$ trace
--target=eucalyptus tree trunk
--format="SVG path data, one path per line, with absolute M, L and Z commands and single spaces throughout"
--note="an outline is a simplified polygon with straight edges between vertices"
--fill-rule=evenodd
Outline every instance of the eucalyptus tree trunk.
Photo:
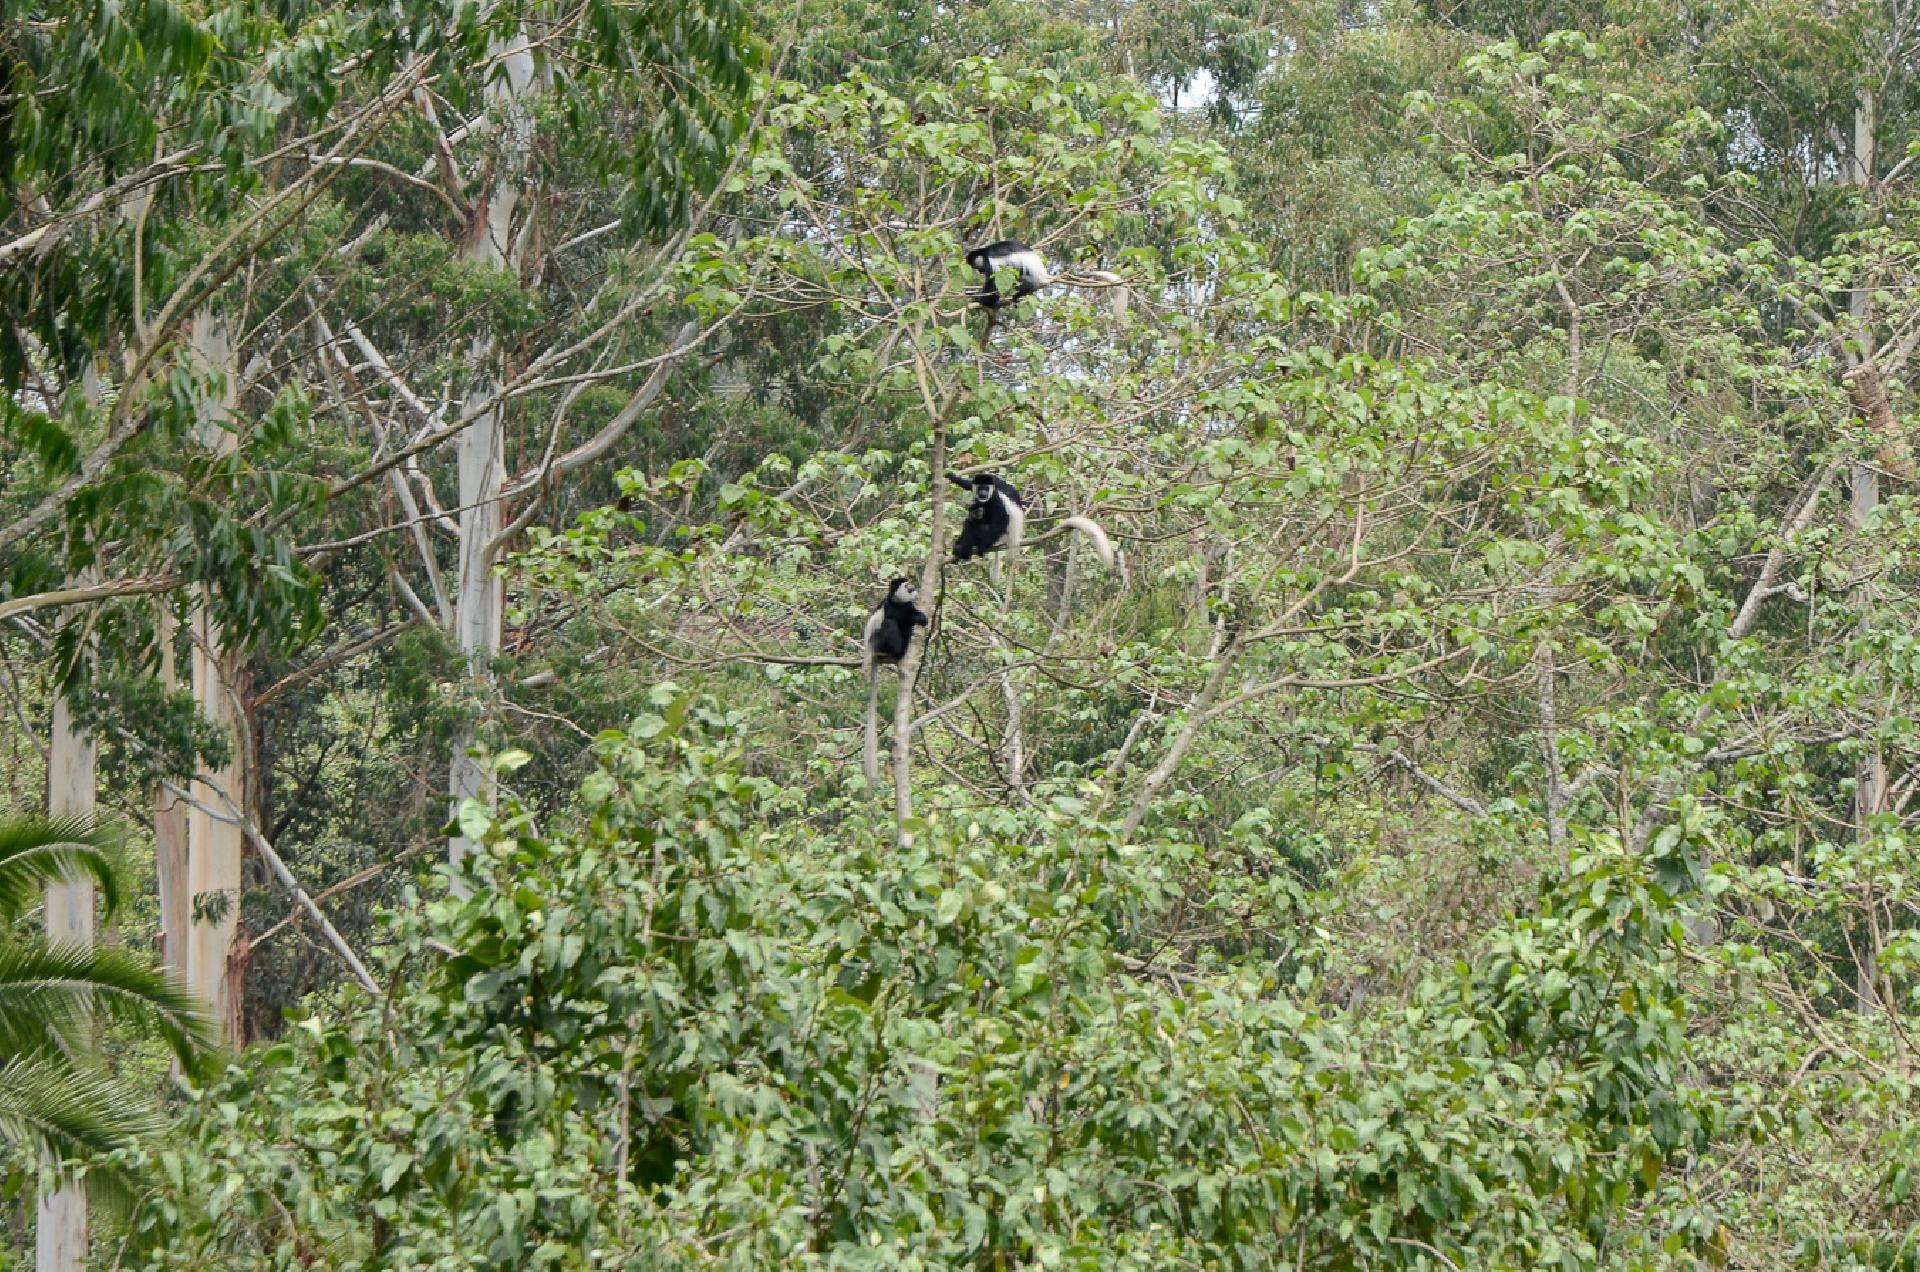
M 485 678 L 500 647 L 503 582 L 494 576 L 487 546 L 500 530 L 501 516 L 497 495 L 504 481 L 503 430 L 497 407 L 488 411 L 461 435 L 458 442 L 459 493 L 461 503 L 455 622 L 455 634 L 472 676 Z M 462 802 L 470 797 L 491 805 L 494 794 L 491 780 L 469 752 L 475 736 L 471 721 L 457 731 L 450 760 L 449 789 L 452 816 L 457 817 Z M 458 835 L 449 842 L 449 862 L 457 866 L 474 845 Z M 484 337 L 475 353 L 486 356 Z
M 187 882 L 189 807 L 164 785 L 155 787 L 153 823 L 156 883 L 159 903 L 160 932 L 159 955 L 165 967 L 185 981 L 190 902 Z M 182 682 L 175 651 L 176 625 L 171 607 L 163 603 L 159 608 L 160 681 L 171 692 Z
M 96 750 L 94 740 L 77 729 L 66 697 L 55 699 L 48 759 L 48 813 L 55 817 L 71 815 L 91 816 L 95 810 Z M 36 1267 L 39 1272 L 77 1272 L 86 1256 L 88 1243 L 88 1213 L 85 1192 L 75 1183 L 65 1182 L 50 1192 L 42 1190 L 36 1204 Z M 45 901 L 45 936 L 50 944 L 93 944 L 95 891 L 91 883 L 77 880 L 48 886 Z
M 188 809 L 184 884 L 162 879 L 161 896 L 184 894 L 187 908 L 180 961 L 188 985 L 230 1042 L 238 1042 L 241 1004 L 234 957 L 238 926 L 244 841 L 246 731 L 238 726 L 238 656 L 225 648 L 219 628 L 200 607 L 191 618 L 191 682 L 193 695 L 203 717 L 233 740 L 228 763 L 217 772 L 197 774 L 192 785 L 193 802 Z M 238 440 L 221 425 L 231 416 L 237 377 L 235 352 L 227 325 L 217 316 L 201 314 L 188 326 L 188 342 L 200 372 L 217 377 L 217 388 L 201 402 L 200 443 L 220 453 L 231 452 Z
M 96 806 L 96 745 L 93 738 L 77 729 L 69 700 L 62 693 L 54 700 L 47 760 L 47 810 L 50 817 L 93 816 Z M 76 1183 L 64 1182 L 52 1191 L 39 1193 L 36 1203 L 36 1267 L 39 1272 L 77 1272 L 86 1257 L 88 1245 L 88 1208 L 84 1192 Z M 44 907 L 44 934 L 49 944 L 93 944 L 95 928 L 95 893 L 91 881 L 76 879 L 47 886 Z M 79 389 L 90 403 L 99 398 L 98 376 L 92 365 L 86 367 Z
M 240 1043 L 241 994 L 234 957 L 238 934 L 244 831 L 238 820 L 245 814 L 245 743 L 235 702 L 236 662 L 220 645 L 220 631 L 202 612 L 196 615 L 191 675 L 194 697 L 204 718 L 233 739 L 229 762 L 216 772 L 197 774 L 192 788 L 195 804 L 188 808 L 185 894 L 187 902 L 184 949 L 184 971 L 187 987 L 200 999 L 228 1042 Z
M 479 372 L 466 399 L 464 414 L 485 403 L 493 402 L 459 437 L 457 449 L 460 503 L 455 634 L 472 676 L 485 681 L 501 645 L 503 582 L 492 573 L 502 522 L 502 492 L 506 483 L 503 415 L 497 400 L 500 378 L 498 341 L 489 333 L 476 336 L 469 354 Z M 465 261 L 499 269 L 520 269 L 532 235 L 530 224 L 514 235 L 513 220 L 533 142 L 533 123 L 524 101 L 534 86 L 536 63 L 523 30 L 510 43 L 494 48 L 502 72 L 488 87 L 487 100 L 501 126 L 499 175 L 492 188 L 475 200 L 460 257 Z M 491 779 L 468 753 L 474 740 L 471 722 L 455 736 L 449 771 L 449 792 L 452 816 L 469 797 L 491 805 L 495 794 Z M 457 835 L 449 841 L 449 862 L 457 867 L 474 845 Z

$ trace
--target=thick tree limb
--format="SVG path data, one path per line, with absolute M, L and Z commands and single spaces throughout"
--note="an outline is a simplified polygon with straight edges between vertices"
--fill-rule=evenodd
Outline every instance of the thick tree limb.
M 511 539 L 525 529 L 539 513 L 552 489 L 553 465 L 555 450 L 565 427 L 565 421 L 574 403 L 584 390 L 587 382 L 583 381 L 569 388 L 555 411 L 547 440 L 537 471 L 541 478 L 532 497 L 520 513 L 487 542 L 482 553 L 484 559 L 492 561 Z
M 1389 763 L 1401 768 L 1435 794 L 1475 817 L 1484 818 L 1491 814 L 1477 799 L 1458 791 L 1428 772 L 1399 749 L 1388 751 L 1374 743 L 1350 742 L 1343 744 L 1347 749 L 1377 756 Z M 1318 745 L 1331 747 L 1343 745 L 1329 736 L 1309 734 L 1306 738 Z
M 427 574 L 440 616 L 440 626 L 451 629 L 454 618 L 454 610 L 435 557 L 425 521 L 421 516 L 405 473 L 396 469 L 388 472 L 390 486 L 401 507 Z M 340 349 L 320 307 L 310 296 L 307 301 L 320 339 L 319 361 L 335 391 L 340 391 L 332 376 L 333 364 L 337 360 L 341 376 L 352 393 L 352 400 L 365 418 L 377 452 L 385 446 L 386 431 L 375 414 L 357 377 Z M 362 348 L 377 353 L 355 326 L 354 334 Z
M 46 244 L 50 247 L 49 236 L 56 236 L 63 228 L 183 169 L 181 161 L 197 152 L 201 147 L 197 144 L 160 159 L 139 172 L 127 176 L 89 197 L 73 208 L 57 214 L 36 228 L 0 246 L 0 265 L 4 265 L 15 257 Z
M 186 169 L 184 161 L 198 152 L 202 147 L 195 143 L 109 185 L 67 211 L 58 213 L 38 227 L 0 246 L 0 265 L 4 265 L 14 257 L 40 246 L 65 226 L 112 205 L 131 194 Z
M 0 621 L 39 610 L 111 599 L 122 596 L 154 594 L 171 590 L 183 584 L 185 579 L 177 573 L 157 576 L 148 576 L 109 583 L 43 592 L 0 602 Z
M 1206 726 L 1227 708 L 1298 681 L 1293 677 L 1244 693 L 1222 707 L 1214 705 L 1250 642 L 1262 633 L 1247 634 L 1244 629 L 1234 634 L 1220 651 L 1214 671 L 1187 708 L 1186 718 L 1165 755 L 1148 774 L 1131 805 L 1119 834 L 1123 841 L 1133 837 L 1156 796 L 1174 774 Z M 1330 586 L 1343 586 L 1355 579 L 1365 564 L 1359 553 L 1366 520 L 1364 508 L 1356 513 L 1348 550 L 1349 568 L 1337 578 L 1329 573 L 1263 631 L 1278 629 L 1293 621 Z
M 559 475 L 567 474 L 603 456 L 653 402 L 663 388 L 675 362 L 704 337 L 698 323 L 689 321 L 678 330 L 649 377 L 622 408 L 595 437 L 558 457 L 552 464 L 552 471 Z M 508 483 L 502 492 L 502 497 L 514 497 L 539 484 L 544 474 L 537 472 L 525 475 Z
M 664 286 L 662 282 L 627 304 L 595 332 L 565 348 L 538 356 L 521 374 L 494 392 L 476 398 L 458 417 L 443 426 L 419 436 L 400 449 L 372 463 L 351 476 L 335 480 L 327 495 L 333 499 L 383 475 L 388 471 L 444 444 L 504 403 L 552 385 L 545 372 L 587 348 L 617 326 L 630 320 Z M 680 356 L 685 350 L 677 350 L 647 361 L 654 364 Z M 293 514 L 285 513 L 268 528 L 274 528 Z M 717 329 L 717 325 L 701 332 L 700 341 Z
M 421 418 L 424 426 L 429 428 L 444 425 L 439 413 L 427 405 L 402 379 L 384 356 L 368 339 L 355 322 L 347 321 L 343 331 L 360 351 L 362 355 L 394 392 Z
M 442 128 L 429 91 L 424 86 L 415 90 L 414 99 L 431 129 L 433 136 L 434 162 L 438 167 L 444 189 L 443 194 L 451 200 L 463 205 L 462 226 L 467 225 L 472 209 L 466 202 L 464 178 L 460 172 L 452 148 L 455 142 L 463 140 L 477 128 L 487 128 L 490 117 L 484 110 L 472 124 L 463 125 L 451 139 Z
M 1130 727 L 1105 775 L 1109 781 L 1117 781 L 1124 773 L 1133 748 L 1148 724 L 1159 717 L 1157 707 L 1158 689 L 1151 691 L 1147 707 L 1139 713 Z
M 626 324 L 664 291 L 671 278 L 671 270 L 661 270 L 658 276 L 632 296 L 599 327 L 570 344 L 535 357 L 513 381 L 469 407 L 458 420 L 432 434 L 416 439 L 400 452 L 333 484 L 328 493 L 333 498 L 376 478 L 399 463 L 445 442 L 510 398 L 536 391 L 548 382 L 548 373 Z M 735 147 L 730 163 L 695 215 L 656 255 L 655 261 L 671 261 L 703 227 L 735 172 L 752 149 L 751 140 L 757 133 L 776 94 L 768 93 L 760 101 L 746 130 L 744 144 Z M 770 78 L 776 82 L 791 45 L 790 40 L 774 63 Z M 431 117 L 431 98 L 425 98 L 421 106 Z M 718 329 L 717 323 L 701 334 L 701 341 Z M 661 359 L 676 358 L 686 350 L 675 350 Z M 787 222 L 784 212 L 774 232 Z M 417 83 L 406 87 L 411 94 Z
M 1477 799 L 1459 792 L 1431 774 L 1399 750 L 1383 753 L 1386 760 L 1402 768 L 1428 789 L 1455 806 L 1475 817 L 1484 818 L 1489 815 L 1487 810 Z
M 415 591 L 389 562 L 388 573 L 389 579 L 404 602 L 422 623 L 429 626 L 438 626 L 433 615 Z
M 160 784 L 181 802 L 224 824 L 238 827 L 266 863 L 279 882 L 294 894 L 296 900 L 320 928 L 329 943 L 362 986 L 375 998 L 385 997 L 379 987 L 356 954 L 293 875 L 279 855 L 250 818 L 236 811 L 224 812 L 214 809 L 174 783 L 163 779 Z M 235 803 L 229 794 L 203 777 L 199 783 L 211 786 L 231 809 Z
M 320 928 L 327 939 L 363 987 L 376 999 L 383 998 L 384 994 L 351 948 L 331 923 L 313 899 L 298 882 L 279 855 L 249 819 L 243 819 L 243 829 L 278 880 L 294 895 L 296 900 Z
M 936 596 L 946 549 L 946 462 L 949 421 L 964 396 L 964 383 L 958 378 L 949 386 L 945 399 L 936 404 L 934 386 L 938 378 L 919 339 L 925 328 L 917 323 L 913 332 L 915 378 L 923 404 L 929 415 L 932 435 L 929 461 L 932 473 L 929 548 L 920 573 L 919 594 L 922 599 Z M 898 664 L 899 685 L 895 707 L 892 752 L 892 768 L 897 826 L 912 818 L 911 765 L 914 693 L 926 646 L 938 617 L 936 603 L 929 626 L 911 629 L 907 651 Z M 898 842 L 905 847 L 912 838 L 905 831 L 897 831 Z
M 442 626 L 451 630 L 454 620 L 454 608 L 445 586 L 427 529 L 427 520 L 420 513 L 405 475 L 398 470 L 389 471 L 389 484 L 408 520 L 408 525 L 417 550 L 423 562 L 439 613 Z
M 417 625 L 417 619 L 388 626 L 360 640 L 353 642 L 286 676 L 263 692 L 253 697 L 252 705 L 256 708 L 357 656 L 387 643 L 403 632 Z
M 1868 426 L 1875 439 L 1878 464 L 1883 471 L 1906 479 L 1915 475 L 1915 464 L 1911 447 L 1895 415 L 1886 386 L 1886 375 L 1877 361 L 1868 359 L 1847 371 L 1842 378 L 1851 404 L 1855 411 Z
M 618 229 L 623 222 L 616 220 L 576 235 L 562 242 L 551 249 L 548 254 L 554 256 Z

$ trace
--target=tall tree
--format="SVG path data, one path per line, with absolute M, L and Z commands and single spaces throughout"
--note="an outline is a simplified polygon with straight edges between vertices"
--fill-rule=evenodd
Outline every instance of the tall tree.
M 463 90 L 483 107 L 464 129 L 488 147 L 470 190 L 452 140 L 442 131 L 428 91 L 418 96 L 431 130 L 441 190 L 462 213 L 457 260 L 473 269 L 502 272 L 519 289 L 538 285 L 552 229 L 543 222 L 542 187 L 534 168 L 537 110 L 546 109 L 579 119 L 618 105 L 657 112 L 630 159 L 590 145 L 583 150 L 589 173 L 622 182 L 620 227 L 649 231 L 680 229 L 692 218 L 693 199 L 716 179 L 736 139 L 751 61 L 744 8 L 735 0 L 708 0 L 692 8 L 631 10 L 594 5 L 537 48 L 529 40 L 527 24 L 541 20 L 542 6 L 495 5 L 488 12 L 489 56 Z M 471 675 L 486 682 L 501 647 L 503 583 L 494 570 L 505 538 L 508 452 L 502 370 L 511 330 L 481 321 L 465 353 L 470 377 L 462 398 L 457 446 L 458 540 L 453 634 Z M 518 456 L 525 473 L 511 488 L 536 509 L 558 479 L 603 451 L 651 401 L 672 361 L 689 341 L 668 342 L 657 371 L 617 419 L 609 435 L 557 454 L 559 418 L 545 454 Z M 455 735 L 448 782 L 455 817 L 463 800 L 492 798 L 487 773 L 469 752 L 474 735 L 465 729 Z M 450 860 L 457 866 L 468 847 L 458 834 L 449 843 Z

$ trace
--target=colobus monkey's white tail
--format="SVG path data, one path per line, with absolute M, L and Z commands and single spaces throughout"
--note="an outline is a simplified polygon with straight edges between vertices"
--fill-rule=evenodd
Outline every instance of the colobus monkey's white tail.
M 1109 292 L 1110 311 L 1113 318 L 1118 319 L 1125 317 L 1129 307 L 1130 291 L 1122 277 L 1115 273 L 1103 270 L 1076 270 L 1057 276 L 1050 280 L 1054 284 L 1074 287 L 1087 287 L 1096 286 L 1106 288 Z
M 1087 536 L 1094 551 L 1104 565 L 1112 569 L 1116 563 L 1116 553 L 1110 541 L 1100 526 L 1089 518 L 1075 516 L 1064 519 L 1062 524 L 1079 531 Z
M 865 726 L 863 758 L 865 775 L 870 787 L 878 784 L 877 679 L 877 665 L 869 651 L 866 664 L 869 691 L 868 695 Z
M 1129 291 L 1120 275 L 1104 270 L 1089 271 L 1086 276 L 1090 281 L 1109 286 L 1111 293 L 1109 300 L 1111 316 L 1116 319 L 1122 318 L 1126 315 L 1129 305 Z

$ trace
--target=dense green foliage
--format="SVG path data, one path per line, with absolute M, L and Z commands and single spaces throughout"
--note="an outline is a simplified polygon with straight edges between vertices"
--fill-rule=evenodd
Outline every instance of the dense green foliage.
M 577 832 L 539 839 L 524 812 L 492 825 L 473 900 L 416 907 L 396 931 L 391 976 L 414 991 L 297 1028 L 190 1108 L 197 1174 L 149 1206 L 146 1232 L 181 1250 L 210 1236 L 290 1266 L 313 1256 L 392 1267 L 768 1267 L 810 1252 L 823 1266 L 1263 1267 L 1274 1259 L 1387 1258 L 1439 1241 L 1478 1266 L 1582 1266 L 1648 1239 L 1613 1223 L 1630 1199 L 1656 1197 L 1680 1243 L 1716 1239 L 1660 1173 L 1720 1116 L 1679 1087 L 1681 1020 L 1669 883 L 1690 877 L 1677 854 L 1637 863 L 1598 845 L 1529 917 L 1501 926 L 1473 966 L 1434 971 L 1403 1009 L 1372 1020 L 1296 1006 L 1297 977 L 1186 978 L 1125 952 L 1182 869 L 1178 847 L 1126 848 L 1064 796 L 1030 819 L 937 820 L 905 851 L 856 822 L 824 836 L 805 827 L 793 792 L 739 774 L 741 727 L 664 689 L 630 734 L 601 739 Z

